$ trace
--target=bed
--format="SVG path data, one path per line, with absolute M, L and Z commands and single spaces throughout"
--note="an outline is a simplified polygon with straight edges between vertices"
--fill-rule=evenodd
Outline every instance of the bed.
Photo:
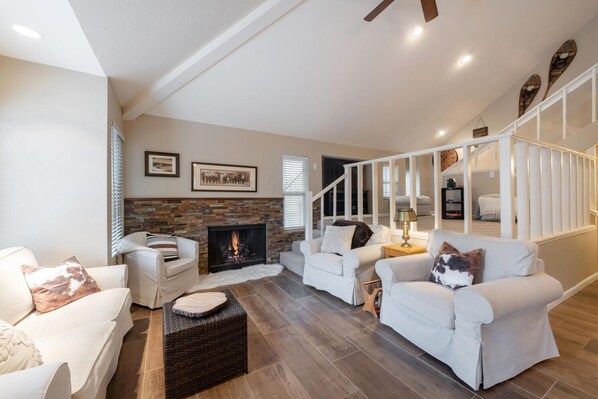
M 479 197 L 478 200 L 480 219 L 484 221 L 489 221 L 500 222 L 501 218 L 500 211 L 500 194 L 486 194 Z M 515 210 L 515 217 L 516 215 L 516 207 Z

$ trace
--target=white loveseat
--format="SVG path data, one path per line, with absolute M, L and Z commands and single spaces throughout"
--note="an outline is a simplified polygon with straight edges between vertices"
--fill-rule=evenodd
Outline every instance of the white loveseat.
M 30 337 L 41 354 L 44 365 L 0 376 L 0 398 L 18 399 L 23 398 L 71 398 L 83 399 L 104 398 L 108 384 L 115 372 L 124 336 L 133 325 L 130 312 L 131 298 L 127 283 L 127 265 L 86 268 L 87 272 L 95 279 L 102 291 L 82 298 L 53 311 L 39 315 L 35 313 L 30 291 L 22 274 L 21 265 L 37 265 L 37 261 L 29 249 L 21 247 L 0 250 L 0 319 L 10 323 Z
M 462 234 L 434 229 L 429 235 L 427 249 L 428 253 L 377 261 L 376 270 L 382 281 L 383 291 L 380 321 L 387 325 L 430 354 L 450 366 L 457 376 L 477 391 L 481 384 L 487 388 L 515 376 L 538 362 L 559 355 L 549 323 L 547 305 L 562 296 L 562 286 L 557 280 L 544 273 L 544 262 L 537 258 L 538 246 L 530 242 Z M 482 269 L 474 281 L 474 285 L 456 290 L 428 281 L 435 255 L 445 241 L 462 252 L 483 248 Z
M 305 264 L 303 273 L 303 283 L 328 292 L 333 295 L 352 305 L 364 304 L 364 300 L 361 283 L 372 280 L 377 278 L 374 268 L 376 262 L 384 256 L 383 245 L 392 244 L 388 227 L 379 225 L 371 226 L 375 233 L 366 246 L 353 249 L 342 255 L 321 252 L 322 238 L 303 241 L 300 247 L 305 259 Z

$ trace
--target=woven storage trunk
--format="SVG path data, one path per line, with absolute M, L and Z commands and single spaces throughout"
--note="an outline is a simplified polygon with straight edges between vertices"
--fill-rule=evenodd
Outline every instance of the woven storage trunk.
M 226 295 L 228 299 L 226 306 L 214 314 L 206 317 L 195 318 L 178 315 L 172 312 L 174 302 L 164 303 L 163 308 L 163 328 L 164 334 L 163 347 L 164 357 L 165 391 L 166 399 L 174 399 L 184 397 L 213 384 L 233 376 L 247 372 L 247 316 L 244 309 L 229 290 L 222 290 Z

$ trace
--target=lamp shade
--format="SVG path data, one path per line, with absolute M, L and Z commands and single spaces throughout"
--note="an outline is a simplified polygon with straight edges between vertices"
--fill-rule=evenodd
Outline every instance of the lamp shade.
M 396 213 L 395 214 L 395 221 L 400 222 L 413 222 L 418 220 L 417 217 L 416 212 L 411 208 L 404 208 L 402 209 L 398 209 Z

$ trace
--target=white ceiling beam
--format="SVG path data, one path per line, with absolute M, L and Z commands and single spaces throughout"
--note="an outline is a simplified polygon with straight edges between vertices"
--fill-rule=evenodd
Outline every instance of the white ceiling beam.
M 305 0 L 268 0 L 237 23 L 146 89 L 138 96 L 123 108 L 123 117 L 126 121 L 135 119 L 159 103 L 242 45 L 304 1 Z

